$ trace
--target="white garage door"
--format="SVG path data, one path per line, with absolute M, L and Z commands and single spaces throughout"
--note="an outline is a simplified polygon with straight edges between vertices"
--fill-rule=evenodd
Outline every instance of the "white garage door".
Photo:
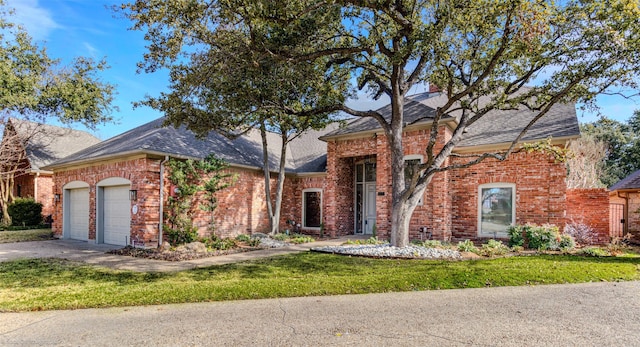
M 130 209 L 129 190 L 130 186 L 112 186 L 103 188 L 104 224 L 104 243 L 116 245 L 126 245 L 130 238 Z
M 87 241 L 88 240 L 89 220 L 89 188 L 81 188 L 79 189 L 70 189 L 68 194 L 69 202 L 69 237 L 72 239 Z

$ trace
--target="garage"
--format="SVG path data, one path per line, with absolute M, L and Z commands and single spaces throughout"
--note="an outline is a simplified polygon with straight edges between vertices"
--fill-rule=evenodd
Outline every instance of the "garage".
M 68 203 L 68 234 L 67 232 L 68 238 L 86 241 L 88 240 L 89 223 L 89 188 L 79 188 L 75 189 L 70 189 L 67 191 Z
M 118 186 L 106 186 L 102 187 L 102 221 L 103 243 L 117 245 L 127 245 L 130 241 L 130 225 L 131 221 L 129 193 L 130 185 L 122 185 Z

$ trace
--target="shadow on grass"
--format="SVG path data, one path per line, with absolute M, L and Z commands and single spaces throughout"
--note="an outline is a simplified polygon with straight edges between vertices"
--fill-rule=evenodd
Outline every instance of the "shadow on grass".
M 46 258 L 42 259 L 26 259 L 0 263 L 0 288 L 22 287 L 39 288 L 51 286 L 69 284 L 69 283 L 80 284 L 91 282 L 97 282 L 101 283 L 114 282 L 122 285 L 136 283 L 157 281 L 172 275 L 171 274 L 161 273 L 140 273 L 125 271 L 118 271 L 57 258 Z

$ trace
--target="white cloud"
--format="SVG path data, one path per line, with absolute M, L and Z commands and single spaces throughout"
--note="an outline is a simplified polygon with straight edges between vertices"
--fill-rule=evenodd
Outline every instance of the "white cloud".
M 100 52 L 100 51 L 93 46 L 89 43 L 87 42 L 83 42 L 83 45 L 89 53 L 89 54 L 92 58 L 97 59 Z
M 6 7 L 15 9 L 15 13 L 11 21 L 23 25 L 29 34 L 34 40 L 39 41 L 46 40 L 51 32 L 56 29 L 61 27 L 53 18 L 51 13 L 46 9 L 38 4 L 38 0 L 5 0 Z

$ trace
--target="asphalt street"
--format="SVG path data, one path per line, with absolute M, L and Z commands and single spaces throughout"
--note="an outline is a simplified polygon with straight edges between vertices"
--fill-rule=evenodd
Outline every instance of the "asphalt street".
M 640 282 L 621 282 L 454 290 L 258 300 L 137 307 L 0 314 L 0 346 L 640 346 Z

